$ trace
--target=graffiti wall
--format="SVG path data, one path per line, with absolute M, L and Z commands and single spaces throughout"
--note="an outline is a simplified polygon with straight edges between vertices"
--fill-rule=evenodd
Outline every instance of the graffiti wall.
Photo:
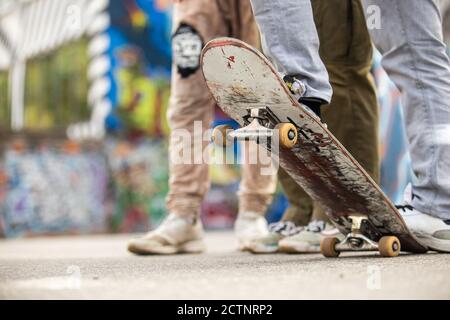
M 94 147 L 87 147 L 82 150 L 79 146 L 71 143 L 53 144 L 42 142 L 34 146 L 30 146 L 23 140 L 17 140 L 7 145 L 0 163 L 0 224 L 6 236 L 31 235 L 58 233 L 102 232 L 107 230 L 107 186 L 109 182 L 109 176 L 104 156 Z
M 168 188 L 167 145 L 164 139 L 140 139 L 132 141 L 117 139 L 108 139 L 105 143 L 105 151 L 110 171 L 114 202 L 111 224 L 111 231 L 118 232 L 144 232 L 158 224 L 166 214 L 165 205 L 165 198 Z
M 106 54 L 109 62 L 107 76 L 109 85 L 107 95 L 113 108 L 105 123 L 109 134 L 105 140 L 96 146 L 79 146 L 65 142 L 49 143 L 42 141 L 36 145 L 30 145 L 26 140 L 9 142 L 0 158 L 0 234 L 11 236 L 57 233 L 103 232 L 126 232 L 145 231 L 156 226 L 167 213 L 165 207 L 165 197 L 168 191 L 168 168 L 167 145 L 168 128 L 166 118 L 170 89 L 171 58 L 171 0 L 119 0 L 110 2 L 107 11 L 111 21 L 105 33 L 110 42 Z M 399 93 L 382 69 L 377 56 L 374 66 L 374 73 L 379 92 L 381 113 L 380 134 L 382 162 L 381 187 L 395 203 L 401 202 L 403 189 L 411 179 L 410 163 L 404 131 Z M 232 227 L 238 209 L 237 194 L 240 177 L 239 165 L 210 165 L 211 188 L 202 206 L 202 219 L 207 228 L 219 229 Z M 266 216 L 270 222 L 278 220 L 288 204 L 282 193 L 278 191 Z M 217 108 L 215 124 L 235 124 Z M 235 147 L 235 156 L 239 158 L 239 148 Z
M 165 136 L 169 130 L 165 118 L 170 89 L 171 55 L 171 1 L 153 0 L 125 0 L 123 1 L 110 1 L 108 12 L 111 21 L 107 33 L 110 43 L 108 54 L 111 65 L 108 75 L 111 86 L 108 97 L 113 108 L 107 119 L 106 124 L 109 131 L 125 131 L 140 133 L 152 136 Z

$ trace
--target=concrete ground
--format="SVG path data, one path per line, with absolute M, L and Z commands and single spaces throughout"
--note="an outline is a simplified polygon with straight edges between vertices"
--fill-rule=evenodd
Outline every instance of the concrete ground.
M 346 254 L 337 259 L 326 259 L 317 254 L 301 255 L 253 255 L 236 251 L 233 235 L 229 232 L 209 232 L 207 236 L 209 251 L 201 255 L 159 256 L 138 257 L 125 252 L 126 242 L 130 236 L 122 235 L 40 238 L 34 239 L 0 240 L 0 299 L 103 299 L 107 298 L 118 299 L 319 299 L 323 298 L 340 299 L 450 299 L 450 255 L 431 253 L 424 255 L 405 255 L 390 259 L 378 257 L 376 253 Z

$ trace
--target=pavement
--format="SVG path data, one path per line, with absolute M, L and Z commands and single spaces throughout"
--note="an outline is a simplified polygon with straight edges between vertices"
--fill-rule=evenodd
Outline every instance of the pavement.
M 381 258 L 375 253 L 346 253 L 336 259 L 327 259 L 318 254 L 292 255 L 285 254 L 263 255 L 254 255 L 237 251 L 235 240 L 231 232 L 208 232 L 206 238 L 209 252 L 199 255 L 157 256 L 134 256 L 125 250 L 127 240 L 134 235 L 113 235 L 54 237 L 8 240 L 0 240 L 0 299 L 450 299 L 450 255 L 433 253 L 422 255 L 403 254 L 396 258 Z

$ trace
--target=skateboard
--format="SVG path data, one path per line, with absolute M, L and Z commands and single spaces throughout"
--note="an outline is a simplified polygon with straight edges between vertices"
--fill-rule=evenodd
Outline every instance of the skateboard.
M 209 42 L 203 50 L 201 58 L 202 71 L 209 90 L 220 108 L 240 124 L 241 128 L 234 130 L 225 126 L 214 127 L 213 139 L 216 143 L 226 145 L 236 140 L 254 140 L 272 153 L 276 153 L 279 163 L 298 184 L 309 194 L 312 199 L 321 203 L 333 224 L 345 235 L 345 239 L 325 238 L 321 243 L 321 252 L 326 257 L 337 257 L 341 252 L 352 251 L 378 251 L 384 257 L 396 257 L 400 252 L 425 253 L 428 249 L 420 244 L 410 232 L 397 209 L 361 166 L 310 109 L 296 101 L 274 67 L 265 56 L 256 49 L 239 40 L 231 38 L 219 38 Z M 274 140 L 278 147 L 274 148 Z

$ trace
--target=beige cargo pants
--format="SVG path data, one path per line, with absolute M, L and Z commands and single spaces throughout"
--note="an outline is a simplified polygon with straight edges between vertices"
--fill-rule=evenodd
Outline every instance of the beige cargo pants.
M 215 103 L 206 86 L 199 65 L 199 57 L 201 49 L 210 39 L 226 36 L 238 38 L 256 47 L 260 45 L 259 33 L 252 12 L 249 0 L 182 0 L 175 2 L 174 9 L 173 45 L 174 59 L 172 82 L 172 90 L 168 114 L 168 119 L 171 131 L 169 150 L 170 158 L 170 168 L 169 191 L 167 199 L 167 207 L 169 212 L 181 215 L 199 214 L 201 203 L 209 187 L 208 164 L 193 161 L 194 156 L 204 153 L 209 142 L 203 135 L 210 127 L 213 120 Z M 260 175 L 262 164 L 248 164 L 245 160 L 249 153 L 255 152 L 258 147 L 255 143 L 247 144 L 243 155 L 242 178 L 239 190 L 239 212 L 249 211 L 264 214 L 272 199 L 276 186 L 276 175 Z M 181 150 L 191 150 L 192 163 L 180 162 L 179 158 L 183 156 Z M 191 141 L 180 140 L 180 132 L 186 132 L 192 137 Z

